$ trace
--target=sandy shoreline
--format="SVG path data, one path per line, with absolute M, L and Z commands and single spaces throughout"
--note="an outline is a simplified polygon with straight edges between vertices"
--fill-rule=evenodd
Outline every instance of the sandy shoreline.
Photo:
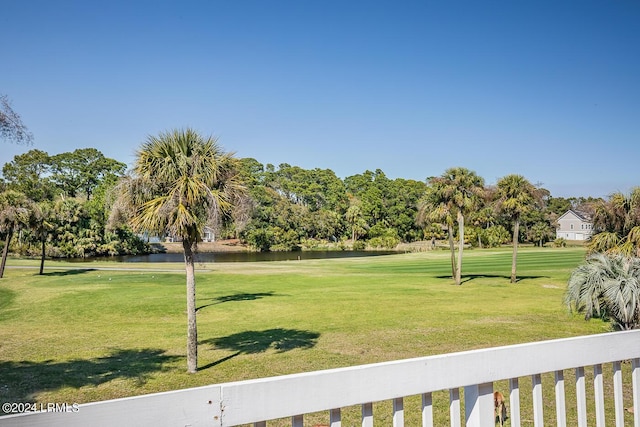
M 237 240 L 221 240 L 223 241 L 209 242 L 202 242 L 198 243 L 198 252 L 204 253 L 235 252 L 247 252 L 251 251 L 247 246 L 243 245 Z M 152 246 L 156 248 L 164 248 L 164 252 L 169 253 L 182 253 L 183 249 L 181 242 L 165 242 L 161 243 L 153 243 Z

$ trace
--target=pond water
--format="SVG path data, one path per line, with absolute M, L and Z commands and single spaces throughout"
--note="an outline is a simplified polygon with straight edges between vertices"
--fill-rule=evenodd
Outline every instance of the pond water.
M 312 259 L 363 257 L 397 254 L 400 252 L 394 251 L 297 251 L 293 252 L 231 252 L 209 253 L 200 253 L 196 254 L 196 262 L 204 263 L 217 262 L 245 262 L 268 261 L 282 261 Z M 178 262 L 184 262 L 183 254 L 179 253 L 160 253 L 146 255 L 103 257 L 70 259 L 67 261 L 78 262 L 109 261 L 134 263 L 138 262 L 147 263 Z

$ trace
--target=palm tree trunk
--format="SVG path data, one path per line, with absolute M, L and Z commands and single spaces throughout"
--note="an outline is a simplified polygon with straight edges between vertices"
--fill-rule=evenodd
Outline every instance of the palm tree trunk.
M 44 237 L 41 241 L 41 259 L 39 273 L 41 275 L 43 275 L 44 266 L 46 251 L 46 241 Z
M 464 242 L 464 217 L 460 211 L 457 215 L 459 239 L 458 248 L 458 255 L 456 276 L 455 280 L 457 285 L 461 285 L 461 276 L 462 262 Z
M 194 256 L 193 252 L 194 246 L 192 242 L 188 239 L 183 239 L 183 246 L 185 262 L 187 295 L 187 365 L 189 374 L 197 372 L 197 333 L 196 310 L 196 286 L 195 279 Z
M 520 223 L 519 218 L 514 219 L 513 240 L 513 248 L 512 259 L 511 278 L 510 282 L 515 284 L 516 280 L 517 253 L 518 243 L 519 227 Z
M 455 251 L 452 226 L 448 225 L 447 227 L 448 233 L 449 244 L 451 256 L 452 276 L 453 279 L 455 280 L 457 276 L 456 266 Z
M 6 261 L 8 254 L 9 244 L 12 237 L 13 231 L 11 228 L 7 231 L 7 233 L 3 250 L 2 255 L 2 259 L 0 265 L 0 278 L 2 278 L 4 273 L 6 262 Z

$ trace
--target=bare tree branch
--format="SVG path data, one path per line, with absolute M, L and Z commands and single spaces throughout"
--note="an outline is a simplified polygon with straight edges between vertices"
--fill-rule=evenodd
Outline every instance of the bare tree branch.
M 0 139 L 19 144 L 31 145 L 33 141 L 33 136 L 22 122 L 20 117 L 12 108 L 7 95 L 0 95 Z

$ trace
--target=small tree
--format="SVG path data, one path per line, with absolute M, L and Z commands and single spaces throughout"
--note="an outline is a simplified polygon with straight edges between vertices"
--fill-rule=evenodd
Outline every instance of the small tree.
M 574 270 L 569 280 L 565 298 L 565 302 L 569 308 L 585 315 L 585 320 L 594 317 L 609 318 L 613 323 L 616 329 L 625 330 L 637 328 L 640 320 L 640 258 L 601 254 L 592 254 L 587 259 L 585 263 Z
M 22 227 L 27 227 L 29 223 L 30 215 L 33 208 L 33 202 L 27 198 L 24 194 L 12 190 L 8 190 L 0 194 L 0 232 L 4 234 L 5 238 L 2 254 L 2 258 L 0 262 L 0 278 L 2 278 L 4 273 L 10 243 L 13 236 L 14 232 Z

